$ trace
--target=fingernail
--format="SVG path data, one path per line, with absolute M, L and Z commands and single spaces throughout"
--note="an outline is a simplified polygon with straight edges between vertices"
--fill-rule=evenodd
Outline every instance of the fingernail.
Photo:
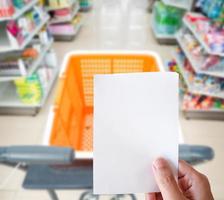
M 159 158 L 154 161 L 153 162 L 153 168 L 155 169 L 159 169 L 165 167 L 167 164 L 166 160 L 162 158 Z

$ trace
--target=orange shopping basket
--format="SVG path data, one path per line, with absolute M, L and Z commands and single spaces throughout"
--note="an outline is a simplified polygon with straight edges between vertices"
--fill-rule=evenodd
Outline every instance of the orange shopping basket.
M 97 74 L 124 73 L 143 72 L 148 72 L 163 71 L 162 64 L 157 54 L 153 52 L 121 52 L 109 51 L 107 52 L 72 52 L 67 55 L 64 61 L 62 70 L 61 71 L 55 103 L 52 108 L 49 117 L 47 127 L 45 134 L 45 139 L 44 143 L 57 146 L 61 146 L 72 147 L 76 152 L 76 158 L 92 158 L 93 142 L 93 76 Z

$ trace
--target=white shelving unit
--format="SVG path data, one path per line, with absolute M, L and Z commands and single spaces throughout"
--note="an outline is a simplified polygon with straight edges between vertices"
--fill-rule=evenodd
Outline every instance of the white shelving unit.
M 191 10 L 193 2 L 193 0 L 162 0 L 165 5 L 167 5 L 175 7 L 186 10 Z
M 201 74 L 203 74 L 216 77 L 224 78 L 224 66 L 222 67 L 223 66 L 212 67 L 212 69 L 202 70 L 201 71 L 200 66 L 203 64 L 203 60 L 199 61 L 194 58 L 189 51 L 184 43 L 182 38 L 181 37 L 181 31 L 180 31 L 176 34 L 176 38 L 178 42 L 178 43 L 183 51 L 190 62 L 192 66 L 196 73 Z
M 58 68 L 59 67 L 55 66 L 52 78 L 49 82 L 48 86 L 44 92 L 44 94 L 40 103 L 29 105 L 31 104 L 26 104 L 21 101 L 17 93 L 15 83 L 12 81 L 19 77 L 17 76 L 8 77 L 6 76 L 0 76 L 0 114 L 16 114 L 31 115 L 35 115 L 45 103 L 49 94 L 58 75 Z M 17 44 L 17 42 L 11 40 L 11 37 L 9 40 L 6 30 L 1 30 L 4 29 L 8 20 L 16 20 L 21 16 L 27 11 L 32 9 L 38 2 L 38 0 L 33 0 L 21 9 L 16 11 L 16 12 L 12 17 L 8 18 L 1 18 L 0 23 L 4 23 L 0 30 L 0 53 L 9 53 L 15 51 L 21 51 L 31 42 L 35 35 L 37 35 L 41 30 L 49 21 L 49 15 L 44 12 L 40 18 L 40 22 L 34 29 L 25 39 L 21 45 Z M 47 44 L 43 46 L 39 55 L 28 68 L 20 75 L 27 76 L 32 75 L 37 69 L 43 65 L 44 58 L 50 50 L 53 42 L 53 38 Z M 21 61 L 23 59 L 18 59 Z
M 204 40 L 202 35 L 200 35 L 200 33 L 195 30 L 194 25 L 189 22 L 186 18 L 185 16 L 183 19 L 183 20 L 184 23 L 187 27 L 194 35 L 198 41 L 199 41 L 202 46 L 206 51 L 207 53 L 211 55 L 215 55 L 219 56 L 224 57 L 224 51 L 223 53 L 221 52 L 215 52 L 212 50 L 211 49 L 208 45 Z M 195 13 L 190 13 L 196 17 L 203 17 L 203 15 Z
M 0 114 L 4 108 L 9 108 L 14 109 L 18 108 L 29 109 L 34 110 L 38 108 L 40 109 L 45 103 L 49 94 L 58 75 L 58 69 L 59 68 L 55 67 L 53 76 L 49 83 L 49 85 L 40 103 L 36 104 L 25 104 L 22 102 L 20 100 L 17 94 L 15 84 L 14 86 L 13 82 L 7 82 L 4 84 L 0 84 Z
M 53 38 L 46 46 L 45 45 L 41 51 L 40 55 L 38 57 L 32 64 L 27 71 L 25 75 L 26 76 L 28 76 L 35 72 L 35 71 L 40 65 L 44 58 L 46 54 L 50 49 L 51 48 L 53 43 Z M 19 76 L 10 76 L 0 77 L 0 82 L 11 81 L 12 81 L 18 78 L 19 77 L 21 77 L 21 75 Z
M 0 22 L 11 20 L 14 20 L 21 16 L 21 15 L 30 9 L 39 2 L 37 1 L 39 0 L 32 0 L 22 8 L 20 9 L 16 8 L 15 11 L 15 13 L 10 17 L 0 17 Z
M 32 33 L 30 33 L 28 37 L 24 40 L 23 44 L 19 46 L 20 45 L 15 46 L 11 46 L 9 43 L 8 38 L 6 33 L 3 37 L 0 38 L 0 53 L 5 52 L 13 51 L 17 50 L 21 50 L 25 48 L 31 41 L 32 39 L 41 29 L 48 21 L 49 20 L 49 16 L 47 15 L 45 16 L 44 16 L 42 20 L 38 26 L 34 29 Z
M 208 91 L 201 89 L 200 90 L 198 89 L 190 82 L 188 77 L 187 74 L 186 70 L 184 69 L 184 65 L 183 61 L 179 57 L 175 51 L 173 54 L 174 59 L 175 59 L 180 70 L 182 75 L 183 75 L 185 81 L 187 85 L 189 92 L 193 93 L 194 94 L 204 95 L 213 97 L 218 98 L 224 99 L 224 92 L 214 93 L 212 93 Z
M 69 22 L 76 16 L 80 8 L 78 1 L 76 3 L 75 1 L 75 6 L 74 10 L 70 16 L 67 16 L 63 18 L 58 19 L 54 18 L 53 17 L 50 21 L 50 24 L 55 24 Z

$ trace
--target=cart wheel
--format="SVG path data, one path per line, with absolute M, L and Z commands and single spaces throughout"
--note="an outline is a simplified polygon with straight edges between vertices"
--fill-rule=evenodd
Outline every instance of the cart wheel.
M 85 191 L 87 192 L 83 192 L 80 197 L 79 199 L 82 200 L 98 200 L 99 199 L 99 195 L 94 195 L 92 191 Z
M 128 200 L 126 199 L 133 200 L 137 200 L 136 196 L 133 194 L 128 194 L 122 195 L 124 194 L 118 194 L 120 195 L 116 195 L 111 198 L 111 200 L 121 200 L 123 199 Z

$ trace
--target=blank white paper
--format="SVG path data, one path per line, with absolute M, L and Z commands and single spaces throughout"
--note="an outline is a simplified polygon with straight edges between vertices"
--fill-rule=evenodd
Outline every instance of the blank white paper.
M 169 72 L 150 72 L 148 73 L 113 74 L 109 75 L 95 75 L 94 80 L 94 178 L 94 194 L 113 194 L 142 193 L 157 192 L 159 191 L 153 176 L 152 167 L 153 160 L 161 156 L 169 160 L 173 168 L 174 173 L 177 174 L 178 158 L 178 136 L 179 132 L 178 99 L 178 74 Z

